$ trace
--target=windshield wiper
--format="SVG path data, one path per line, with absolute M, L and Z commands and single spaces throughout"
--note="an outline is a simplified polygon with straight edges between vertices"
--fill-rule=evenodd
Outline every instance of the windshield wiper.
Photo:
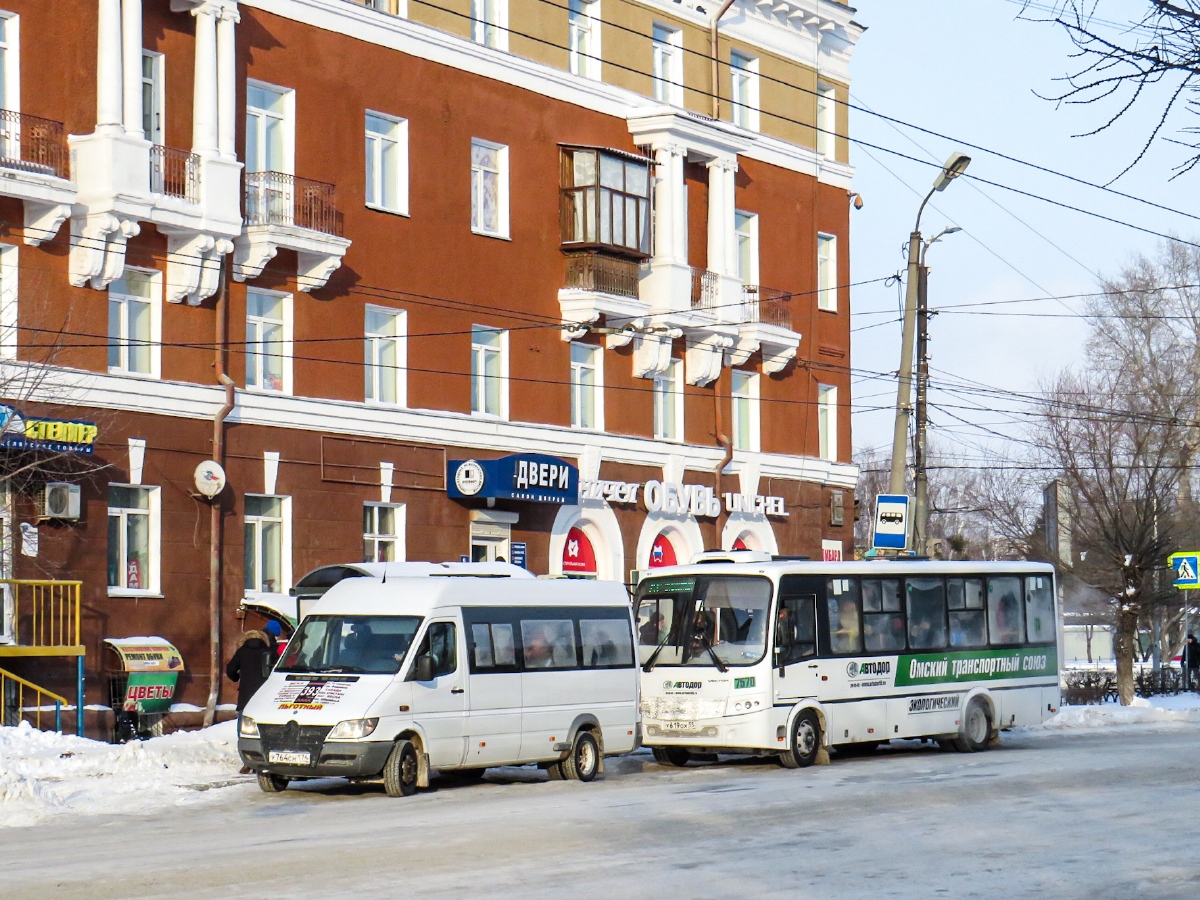
M 641 670 L 645 673 L 650 673 L 653 669 L 656 661 L 661 652 L 669 641 L 671 635 L 668 633 L 659 644 L 647 660 Z
M 703 632 L 698 632 L 698 636 L 701 640 L 703 645 L 713 660 L 716 666 L 721 673 L 727 673 L 729 670 L 716 653 L 713 646 L 707 637 Z

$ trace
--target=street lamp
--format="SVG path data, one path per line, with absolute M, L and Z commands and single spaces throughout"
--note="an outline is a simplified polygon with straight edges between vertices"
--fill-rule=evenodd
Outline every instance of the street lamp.
M 932 187 L 921 203 L 909 242 L 907 276 L 900 362 L 889 490 L 893 494 L 905 494 L 905 467 L 909 420 L 912 410 L 913 347 L 922 269 L 923 245 L 920 230 L 920 222 L 924 209 L 934 192 L 943 191 L 951 182 L 965 171 L 971 160 L 969 156 L 956 152 L 948 158 Z

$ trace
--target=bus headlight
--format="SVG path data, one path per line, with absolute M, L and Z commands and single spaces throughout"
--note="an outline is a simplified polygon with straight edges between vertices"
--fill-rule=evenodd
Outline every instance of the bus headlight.
M 356 740 L 364 738 L 372 734 L 380 721 L 378 717 L 372 718 L 345 720 L 338 723 L 327 736 L 326 740 Z
M 259 730 L 256 722 L 251 718 L 243 715 L 239 721 L 239 736 L 246 738 L 260 738 Z

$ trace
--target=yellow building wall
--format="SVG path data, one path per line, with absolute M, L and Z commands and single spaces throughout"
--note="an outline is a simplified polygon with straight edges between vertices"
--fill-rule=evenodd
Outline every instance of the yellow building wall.
M 408 18 L 412 20 L 467 39 L 471 39 L 471 0 L 431 0 L 427 3 L 420 0 L 408 0 Z
M 537 0 L 508 0 L 509 25 L 513 30 L 509 35 L 509 51 L 515 54 L 565 71 L 569 65 L 569 42 L 568 19 L 565 0 L 548 3 Z

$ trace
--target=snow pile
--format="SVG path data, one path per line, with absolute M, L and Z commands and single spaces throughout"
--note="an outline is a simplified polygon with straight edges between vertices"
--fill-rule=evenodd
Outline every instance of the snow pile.
M 123 814 L 152 812 L 168 805 L 200 802 L 216 794 L 208 789 L 248 781 L 236 774 L 241 764 L 236 752 L 236 722 L 230 721 L 201 731 L 177 733 L 140 742 L 117 745 L 32 729 L 26 722 L 19 727 L 0 727 L 0 827 L 30 824 L 56 814 Z
M 1115 703 L 1107 703 L 1099 705 L 1063 706 L 1059 713 L 1049 719 L 1037 728 L 1065 730 L 1088 728 L 1103 728 L 1121 725 L 1154 725 L 1168 723 L 1200 724 L 1200 696 L 1192 693 L 1170 696 L 1158 696 L 1150 699 L 1136 698 L 1131 706 L 1125 707 Z

